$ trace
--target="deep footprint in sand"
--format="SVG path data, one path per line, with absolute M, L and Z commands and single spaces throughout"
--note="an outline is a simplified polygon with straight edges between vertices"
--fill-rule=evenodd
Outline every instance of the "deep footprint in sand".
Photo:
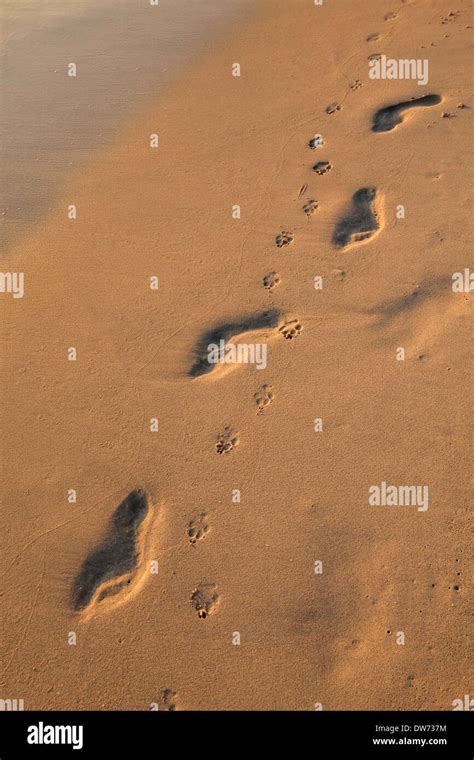
M 105 538 L 98 548 L 91 553 L 85 561 L 75 582 L 72 594 L 72 604 L 75 611 L 81 611 L 99 604 L 108 597 L 128 595 L 138 579 L 139 570 L 143 570 L 142 547 L 152 510 L 148 497 L 142 490 L 135 490 L 130 493 L 116 509 Z
M 193 608 L 197 613 L 198 618 L 205 619 L 214 612 L 219 602 L 219 595 L 217 592 L 215 583 L 202 583 L 193 590 L 191 597 L 191 603 Z
M 375 114 L 373 118 L 372 132 L 387 132 L 392 130 L 403 121 L 403 112 L 410 109 L 421 107 L 427 107 L 436 105 L 441 102 L 441 96 L 434 94 L 430 94 L 419 98 L 413 98 L 410 100 L 401 102 L 397 104 L 379 109 Z
M 245 334 L 254 332 L 256 333 L 277 327 L 280 319 L 280 313 L 276 308 L 266 311 L 249 315 L 231 322 L 221 324 L 204 333 L 199 340 L 194 352 L 195 356 L 193 363 L 188 373 L 189 376 L 194 378 L 209 374 L 224 366 L 228 367 L 233 365 L 210 360 L 214 357 L 210 352 L 209 346 L 221 346 L 221 340 L 226 344 L 230 341 L 234 341 Z
M 334 245 L 344 248 L 354 243 L 365 241 L 374 236 L 380 229 L 380 224 L 378 215 L 374 207 L 377 193 L 376 188 L 370 187 L 358 189 L 352 199 L 352 208 L 350 212 L 338 221 L 336 225 L 333 236 L 333 241 Z

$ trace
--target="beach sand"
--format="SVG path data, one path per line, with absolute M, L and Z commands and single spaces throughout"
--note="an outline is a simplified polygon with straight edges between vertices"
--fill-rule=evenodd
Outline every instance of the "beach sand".
M 5 651 L 1 698 L 24 698 L 25 709 L 304 710 L 448 710 L 472 688 L 467 647 L 473 632 L 469 606 L 468 516 L 469 404 L 469 292 L 453 290 L 452 274 L 469 268 L 472 93 L 469 89 L 470 5 L 466 0 L 359 1 L 259 0 L 239 12 L 174 69 L 163 86 L 149 76 L 143 97 L 107 120 L 107 139 L 85 124 L 92 138 L 76 162 L 53 169 L 54 145 L 33 201 L 8 221 L 3 272 L 24 272 L 24 298 L 2 292 L 4 461 L 2 640 Z M 208 336 L 267 346 L 266 368 L 250 363 L 198 371 Z M 395 59 L 428 59 L 429 81 L 369 79 L 369 58 L 377 53 Z M 369 505 L 369 488 L 383 484 L 429 487 L 429 504 Z M 401 123 L 386 132 L 371 129 L 377 110 L 434 94 L 440 102 L 404 110 Z M 150 26 L 128 2 L 133 27 L 145 32 Z M 78 121 L 69 137 L 71 156 L 82 129 Z M 29 187 L 29 161 L 25 157 L 19 183 Z M 122 99 L 141 84 L 125 77 Z M 77 81 L 88 98 L 79 64 Z M 107 66 L 114 68 L 112 45 Z

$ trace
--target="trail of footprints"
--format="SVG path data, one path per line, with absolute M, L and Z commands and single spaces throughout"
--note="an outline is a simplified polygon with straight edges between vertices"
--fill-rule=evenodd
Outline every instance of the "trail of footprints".
M 124 601 L 137 589 L 144 575 L 146 542 L 155 509 L 149 496 L 141 490 L 133 490 L 117 507 L 102 542 L 85 560 L 73 585 L 71 599 L 72 608 L 76 613 L 88 614 L 109 604 Z M 286 341 L 293 341 L 301 334 L 303 327 L 301 320 L 293 319 L 282 323 L 282 316 L 279 310 L 271 309 L 227 323 L 220 324 L 203 333 L 196 346 L 194 360 L 188 372 L 190 379 L 205 376 L 216 371 L 216 366 L 208 362 L 207 348 L 210 343 L 231 342 L 248 333 L 253 334 L 263 330 L 280 336 Z M 336 249 L 346 249 L 357 243 L 370 240 L 381 228 L 379 193 L 375 187 L 363 187 L 356 191 L 346 212 L 335 225 L 332 241 Z M 412 109 L 437 105 L 442 101 L 440 95 L 431 94 L 382 107 L 374 114 L 372 128 L 375 133 L 389 132 L 402 124 L 404 112 Z M 190 606 L 197 619 L 206 620 L 219 608 L 220 595 L 214 582 L 204 581 L 194 587 L 190 595 Z M 186 539 L 193 549 L 205 539 L 210 530 L 206 512 L 201 512 L 186 524 Z M 215 438 L 215 452 L 225 459 L 234 453 L 240 442 L 240 434 L 229 424 Z M 257 417 L 265 414 L 276 398 L 272 384 L 263 383 L 253 395 Z M 160 694 L 158 709 L 172 711 L 176 710 L 176 692 L 165 688 Z M 282 228 L 275 236 L 275 244 L 278 249 L 287 249 L 295 240 L 294 233 Z M 270 271 L 262 279 L 263 286 L 270 294 L 281 282 L 281 276 L 275 271 Z M 332 161 L 325 159 L 316 162 L 312 168 L 316 175 L 323 177 L 333 170 Z M 307 197 L 302 206 L 303 213 L 309 218 L 319 209 L 319 203 L 314 197 Z M 342 103 L 334 102 L 325 107 L 326 114 L 332 115 L 342 110 Z M 322 141 L 318 135 L 307 143 L 309 149 L 316 150 L 322 146 Z M 358 90 L 363 84 L 356 78 L 349 85 L 352 91 Z M 306 182 L 301 187 L 297 198 L 302 198 L 309 188 Z M 376 33 L 366 38 L 369 42 L 378 40 L 380 35 Z M 442 23 L 452 21 L 455 14 L 450 14 Z M 397 15 L 390 13 L 385 16 L 387 22 Z M 342 281 L 346 273 L 339 269 Z M 370 58 L 380 57 L 380 54 L 371 54 Z
M 128 596 L 138 584 L 142 571 L 141 555 L 153 508 L 147 495 L 139 489 L 131 492 L 117 508 L 103 542 L 85 561 L 74 584 L 72 592 L 72 608 L 78 612 L 99 608 L 106 599 L 116 597 L 117 601 Z M 292 341 L 302 333 L 303 325 L 297 318 L 280 324 L 282 315 L 276 308 L 243 317 L 239 320 L 218 325 L 203 334 L 196 347 L 194 360 L 188 375 L 194 378 L 214 372 L 217 365 L 209 364 L 207 349 L 209 344 L 237 340 L 244 334 L 264 330 L 275 330 L 287 341 Z M 381 228 L 379 211 L 377 207 L 378 193 L 376 187 L 363 187 L 354 192 L 351 206 L 336 224 L 333 235 L 333 243 L 336 248 L 344 248 L 371 239 Z M 442 98 L 435 93 L 381 108 L 374 114 L 372 132 L 390 132 L 403 122 L 403 113 L 409 109 L 438 105 Z M 217 454 L 227 457 L 239 446 L 240 434 L 228 425 L 217 436 L 215 447 Z M 201 618 L 208 616 L 216 605 L 214 597 L 206 598 L 206 587 L 193 591 L 193 605 Z M 188 542 L 194 545 L 206 535 L 208 527 L 203 513 L 187 525 Z M 274 391 L 271 385 L 264 383 L 254 395 L 258 416 L 274 401 Z M 275 237 L 275 246 L 280 249 L 290 246 L 295 241 L 294 233 L 282 229 Z M 282 282 L 280 276 L 273 270 L 263 277 L 263 287 L 270 292 Z M 322 160 L 313 165 L 313 171 L 320 176 L 327 174 L 333 167 L 329 160 Z M 311 197 L 303 205 L 303 211 L 309 218 L 320 205 Z M 320 148 L 322 141 L 313 137 L 307 144 L 311 151 Z M 326 108 L 328 115 L 337 112 L 342 106 L 335 102 Z M 305 194 L 309 185 L 303 184 L 298 197 Z M 362 86 L 360 80 L 354 80 L 352 90 Z M 368 39 L 376 39 L 378 35 L 371 35 Z

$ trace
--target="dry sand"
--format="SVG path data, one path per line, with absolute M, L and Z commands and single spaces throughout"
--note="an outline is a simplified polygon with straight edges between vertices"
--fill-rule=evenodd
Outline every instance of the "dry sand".
M 25 272 L 24 298 L 1 294 L 3 336 L 4 469 L 2 638 L 5 651 L 1 698 L 24 698 L 25 709 L 303 709 L 452 709 L 452 702 L 473 690 L 467 651 L 472 629 L 468 595 L 468 321 L 469 293 L 452 291 L 452 274 L 469 266 L 470 125 L 474 104 L 469 87 L 470 16 L 468 0 L 357 1 L 258 0 L 174 75 L 166 88 L 122 116 L 107 144 L 90 148 L 83 163 L 50 179 L 36 213 L 12 222 L 12 244 L 1 262 L 3 272 Z M 192 373 L 207 334 L 269 344 L 266 369 L 250 364 Z M 369 56 L 379 53 L 397 59 L 429 59 L 429 82 L 369 79 Z M 429 487 L 429 507 L 369 505 L 369 487 L 382 483 Z M 373 115 L 382 107 L 437 94 L 441 103 L 404 111 L 402 123 L 387 132 L 372 132 Z M 325 144 L 312 150 L 307 142 L 319 133 Z M 93 584 L 83 595 L 73 596 L 80 583 Z M 149 148 L 151 133 L 159 133 L 159 148 Z M 312 171 L 318 162 L 329 162 L 329 172 Z M 77 205 L 77 219 L 67 219 L 68 205 Z M 241 77 L 232 76 L 232 64 L 241 63 Z M 350 237 L 359 227 L 366 239 Z

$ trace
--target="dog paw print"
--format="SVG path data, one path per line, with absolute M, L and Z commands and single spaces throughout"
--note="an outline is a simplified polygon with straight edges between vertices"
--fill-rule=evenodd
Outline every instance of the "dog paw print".
M 226 427 L 223 432 L 224 433 L 219 434 L 216 443 L 216 449 L 218 454 L 223 454 L 230 453 L 239 443 L 239 434 L 231 429 L 230 427 Z
M 293 234 L 287 231 L 283 230 L 275 238 L 276 247 L 281 248 L 287 246 L 291 244 L 294 238 Z
M 177 693 L 171 689 L 166 688 L 162 691 L 160 696 L 159 705 L 159 709 L 162 711 L 176 711 L 176 704 L 175 700 Z
M 214 612 L 219 602 L 219 595 L 216 589 L 216 585 L 212 583 L 204 583 L 196 587 L 193 591 L 191 597 L 191 604 L 200 619 L 206 619 Z
M 389 12 L 384 15 L 384 20 L 386 21 L 390 21 L 396 19 L 398 16 L 399 15 L 395 12 Z
M 338 282 L 343 282 L 346 278 L 347 274 L 345 270 L 338 269 L 334 269 L 333 268 L 332 273 L 336 280 L 340 281 Z
M 272 386 L 269 384 L 264 384 L 258 389 L 254 395 L 254 399 L 257 406 L 257 415 L 261 415 L 265 409 L 267 407 L 271 404 L 274 398 L 274 392 Z
M 323 175 L 328 172 L 332 169 L 332 164 L 328 161 L 321 161 L 316 163 L 313 167 L 313 171 L 314 171 L 319 175 Z
M 446 16 L 441 18 L 441 22 L 442 24 L 446 24 L 452 21 L 456 20 L 456 19 L 459 15 L 459 11 L 452 11 Z
M 353 92 L 354 91 L 358 89 L 362 86 L 362 81 L 358 79 L 354 80 L 350 83 L 350 88 Z
M 304 213 L 309 217 L 315 212 L 318 207 L 318 202 L 314 199 L 310 199 L 304 204 L 303 209 Z
M 297 337 L 301 332 L 302 328 L 302 324 L 297 320 L 293 320 L 286 323 L 281 327 L 280 326 L 279 331 L 283 336 L 285 340 L 291 340 Z
M 187 532 L 188 541 L 191 545 L 195 545 L 200 540 L 204 539 L 209 530 L 209 526 L 206 522 L 206 513 L 202 512 L 198 517 L 193 519 L 188 523 L 186 532 Z
M 262 282 L 265 289 L 271 291 L 280 283 L 281 279 L 279 275 L 275 272 L 268 272 L 263 278 Z
M 342 108 L 342 104 L 335 102 L 333 102 L 328 105 L 325 110 L 327 114 L 330 115 L 341 110 Z
M 309 140 L 308 145 L 309 149 L 315 150 L 323 145 L 324 143 L 321 135 L 317 135 Z

